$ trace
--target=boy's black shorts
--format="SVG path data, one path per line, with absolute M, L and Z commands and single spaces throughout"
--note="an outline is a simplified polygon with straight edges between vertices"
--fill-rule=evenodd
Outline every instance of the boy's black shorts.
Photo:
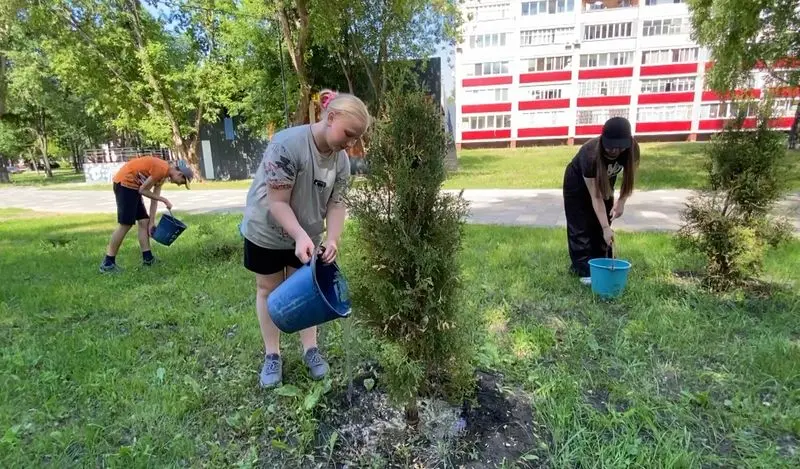
M 294 250 L 279 250 L 264 248 L 257 245 L 245 238 L 244 241 L 244 267 L 255 273 L 263 275 L 269 275 L 283 271 L 285 267 L 290 267 L 298 269 L 304 264 L 296 257 Z
M 117 219 L 119 224 L 126 225 L 135 225 L 138 220 L 146 219 L 150 218 L 145 208 L 141 194 L 136 190 L 125 187 L 118 183 L 114 183 L 113 188 L 116 200 L 117 210 Z

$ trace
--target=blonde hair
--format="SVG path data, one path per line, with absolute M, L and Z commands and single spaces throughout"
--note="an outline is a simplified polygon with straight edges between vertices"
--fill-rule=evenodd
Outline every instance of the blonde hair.
M 323 112 L 321 118 L 325 119 L 330 111 L 347 114 L 357 119 L 364 124 L 365 130 L 370 127 L 372 120 L 367 107 L 362 100 L 352 94 L 344 93 L 338 93 L 328 89 L 320 91 L 320 104 Z

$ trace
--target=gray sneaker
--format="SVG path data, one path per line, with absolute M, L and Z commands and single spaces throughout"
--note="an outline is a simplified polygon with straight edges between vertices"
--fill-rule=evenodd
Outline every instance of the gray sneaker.
M 320 353 L 317 347 L 313 347 L 307 351 L 304 356 L 304 361 L 309 369 L 312 379 L 319 380 L 325 377 L 329 370 L 329 366 Z
M 118 273 L 122 271 L 122 270 L 116 263 L 112 264 L 106 264 L 104 263 L 100 265 L 99 269 L 100 273 Z
M 262 388 L 270 388 L 275 387 L 281 383 L 282 379 L 282 361 L 280 355 L 276 354 L 270 354 L 265 356 L 265 361 L 260 374 L 260 384 Z

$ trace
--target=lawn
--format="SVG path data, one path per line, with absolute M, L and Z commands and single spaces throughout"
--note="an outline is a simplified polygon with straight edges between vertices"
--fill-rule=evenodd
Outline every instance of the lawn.
M 140 269 L 134 239 L 127 240 L 118 259 L 125 273 L 102 277 L 96 270 L 114 222 L 111 216 L 50 216 L 19 210 L 0 210 L 0 433 L 0 467 L 329 467 L 354 442 L 331 432 L 331 416 L 344 411 L 346 357 L 365 370 L 374 355 L 370 338 L 356 327 L 356 342 L 343 340 L 343 320 L 324 327 L 320 339 L 332 363 L 332 378 L 324 383 L 310 383 L 300 363 L 297 337 L 284 338 L 285 389 L 269 392 L 256 388 L 262 352 L 253 303 L 253 278 L 240 266 L 241 250 L 236 227 L 239 217 L 231 215 L 184 216 L 190 228 L 171 248 L 154 248 L 162 262 L 153 269 Z M 464 307 L 480 311 L 486 326 L 477 332 L 478 367 L 501 375 L 501 389 L 529 396 L 541 430 L 534 435 L 536 453 L 519 462 L 544 467 L 735 467 L 788 468 L 800 466 L 800 350 L 799 241 L 776 251 L 768 258 L 766 279 L 772 282 L 770 294 L 715 297 L 703 292 L 691 278 L 673 273 L 697 268 L 692 256 L 676 253 L 668 235 L 619 233 L 618 237 L 634 267 L 627 292 L 615 302 L 601 302 L 566 273 L 567 257 L 563 230 L 468 226 L 462 259 L 466 293 Z M 412 466 L 416 439 L 363 454 L 363 459 L 349 461 L 351 467 Z M 441 448 L 440 462 L 474 454 L 467 450 L 452 454 Z M 349 244 L 344 237 L 342 261 L 346 273 Z M 380 373 L 372 394 L 381 392 Z
M 579 146 L 547 146 L 512 149 L 486 149 L 464 150 L 459 154 L 459 169 L 445 181 L 445 189 L 552 189 L 561 187 L 565 167 L 574 156 Z M 704 158 L 702 154 L 704 143 L 647 143 L 642 145 L 642 157 L 640 171 L 637 177 L 637 188 L 646 190 L 682 188 L 687 189 L 702 188 L 705 183 Z M 11 176 L 16 185 L 44 185 L 51 189 L 107 190 L 107 184 L 72 184 L 76 182 L 83 182 L 83 176 L 59 169 L 55 180 L 44 180 L 44 175 L 34 177 L 36 173 Z M 219 189 L 246 189 L 250 187 L 251 180 L 233 181 L 208 181 L 194 184 L 192 188 L 196 190 Z M 792 162 L 790 182 L 792 190 L 800 190 L 800 151 L 791 151 Z
M 446 181 L 445 186 L 452 189 L 469 188 L 497 189 L 502 188 L 542 188 L 561 188 L 565 168 L 578 151 L 579 146 L 546 146 L 512 149 L 475 149 L 462 151 L 459 156 L 459 170 Z M 637 178 L 637 188 L 646 190 L 663 189 L 701 189 L 706 182 L 706 173 L 703 166 L 705 159 L 702 153 L 705 143 L 646 143 L 641 145 L 641 163 Z M 793 190 L 800 190 L 800 151 L 791 151 L 792 165 L 790 183 Z

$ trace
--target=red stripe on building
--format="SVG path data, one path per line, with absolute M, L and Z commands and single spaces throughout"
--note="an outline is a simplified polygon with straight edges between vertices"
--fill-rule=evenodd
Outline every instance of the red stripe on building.
M 602 96 L 600 97 L 583 97 L 577 99 L 577 106 L 580 107 L 604 106 L 629 105 L 631 101 L 631 96 Z
M 698 67 L 698 63 L 680 63 L 678 64 L 650 65 L 641 67 L 640 72 L 641 76 L 667 75 L 684 74 L 692 74 L 697 73 Z
M 570 99 L 549 99 L 547 100 L 523 101 L 519 102 L 518 106 L 519 110 L 549 109 L 568 108 L 570 107 Z
M 464 87 L 483 86 L 493 85 L 512 84 L 513 82 L 513 76 L 489 76 L 487 77 L 466 78 L 462 80 L 462 84 Z
M 603 124 L 599 124 L 597 125 L 580 125 L 576 126 L 576 135 L 598 135 L 602 133 Z
M 687 132 L 691 130 L 691 121 L 667 121 L 663 122 L 647 122 L 637 123 L 636 128 L 636 132 L 646 133 L 651 132 L 681 132 L 685 131 Z
M 723 95 L 718 94 L 714 91 L 703 91 L 702 96 L 702 101 L 720 101 L 728 99 L 732 96 L 729 92 Z M 761 95 L 761 90 L 757 89 L 752 89 L 750 90 L 736 90 L 735 93 L 736 97 L 741 98 L 759 98 Z
M 548 72 L 540 72 L 521 74 L 520 77 L 520 83 L 548 82 L 563 81 L 570 81 L 572 78 L 572 71 L 550 71 Z
M 511 137 L 511 129 L 497 129 L 494 130 L 466 131 L 462 132 L 462 140 L 480 140 L 503 139 L 507 139 Z
M 560 126 L 558 127 L 549 127 L 527 128 L 518 129 L 518 138 L 545 137 L 552 137 L 567 136 L 569 132 L 569 126 Z
M 638 97 L 638 104 L 650 104 L 671 103 L 694 102 L 694 92 L 679 92 L 677 93 L 663 93 L 643 94 Z
M 704 131 L 720 131 L 724 129 L 725 123 L 733 119 L 705 119 L 699 121 L 699 130 Z M 773 119 L 769 121 L 770 127 L 775 128 L 790 128 L 793 122 L 793 117 L 783 117 L 781 118 Z M 743 128 L 748 129 L 754 129 L 757 125 L 757 119 L 754 117 L 744 118 Z
M 512 110 L 512 103 L 493 103 L 489 104 L 462 105 L 462 113 L 476 113 L 499 112 L 508 112 Z
M 792 97 L 792 98 L 800 96 L 800 87 L 778 87 L 774 88 L 768 89 L 768 93 L 774 96 L 779 97 Z
M 633 67 L 626 67 L 622 68 L 615 68 L 595 69 L 579 70 L 579 79 L 611 78 L 625 77 L 629 77 L 633 76 Z

